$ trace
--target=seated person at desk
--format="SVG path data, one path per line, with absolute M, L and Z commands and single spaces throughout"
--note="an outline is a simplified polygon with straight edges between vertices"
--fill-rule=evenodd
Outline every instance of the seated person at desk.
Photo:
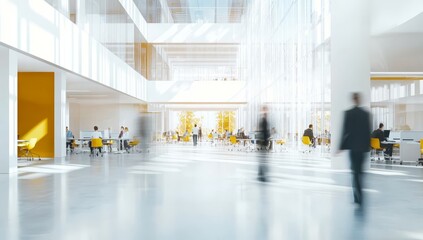
M 313 125 L 311 124 L 309 124 L 309 128 L 308 128 L 304 131 L 303 136 L 308 136 L 312 144 L 312 147 L 315 147 L 315 139 L 313 133 Z
M 390 157 L 392 157 L 392 154 L 393 144 L 382 144 L 383 141 L 387 141 L 387 139 L 385 137 L 383 129 L 384 125 L 385 124 L 381 123 L 379 124 L 379 128 L 373 131 L 371 135 L 372 138 L 378 138 L 380 142 L 380 146 L 383 148 L 385 148 L 385 153 Z
M 96 139 L 100 138 L 101 139 L 103 138 L 101 132 L 98 132 L 98 127 L 96 126 L 94 126 L 94 131 L 91 136 L 91 139 Z M 93 150 L 94 150 L 91 145 L 91 141 L 89 142 L 91 153 L 92 154 L 93 154 Z M 99 152 L 101 153 L 101 148 L 99 148 Z

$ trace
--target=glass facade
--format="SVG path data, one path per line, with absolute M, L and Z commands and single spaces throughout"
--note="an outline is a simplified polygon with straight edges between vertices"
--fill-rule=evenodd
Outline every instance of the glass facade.
M 241 18 L 245 10 L 246 0 L 187 0 L 183 1 L 177 0 L 134 0 L 136 5 L 148 23 L 237 23 L 241 22 Z
M 62 0 L 45 0 L 52 6 L 61 13 L 68 17 L 72 21 L 81 29 L 89 34 L 122 60 L 137 71 L 141 73 L 141 66 L 142 38 L 141 34 L 118 0 L 82 0 L 78 1 Z
M 235 44 L 148 44 L 146 48 L 146 54 L 142 56 L 148 67 L 146 75 L 149 80 L 191 81 L 231 81 L 240 80 L 239 75 L 240 71 L 239 50 L 239 45 Z
M 245 116 L 246 130 L 254 131 L 257 127 L 261 105 L 268 105 L 270 112 L 271 125 L 275 127 L 279 136 L 293 140 L 300 136 L 310 123 L 314 125 L 315 136 L 330 129 L 330 62 L 329 53 L 330 21 L 329 0 L 318 1 L 314 0 L 297 1 L 289 0 L 272 0 L 266 1 L 252 0 L 244 18 L 245 36 L 241 45 L 241 62 L 245 67 L 241 74 L 241 79 L 247 80 L 247 105 L 242 111 Z

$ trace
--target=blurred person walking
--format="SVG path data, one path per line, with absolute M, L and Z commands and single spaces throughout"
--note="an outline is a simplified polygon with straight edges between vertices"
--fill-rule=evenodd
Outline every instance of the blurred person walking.
M 261 154 L 259 154 L 259 158 L 258 163 L 259 161 L 258 176 L 257 180 L 264 182 L 268 181 L 267 177 L 269 169 L 267 161 L 267 147 L 269 144 L 270 133 L 269 129 L 268 118 L 268 110 L 267 106 L 263 106 L 261 110 L 261 118 L 259 124 L 259 130 L 257 136 L 257 140 L 259 140 Z
M 367 154 L 370 149 L 370 135 L 371 131 L 370 114 L 369 112 L 360 106 L 361 102 L 361 97 L 359 93 L 353 93 L 352 98 L 355 106 L 351 109 L 345 112 L 341 140 L 340 150 L 349 150 L 349 155 L 352 173 L 352 183 L 354 199 L 354 203 L 355 203 L 362 207 L 363 203 L 363 195 L 362 191 L 363 183 L 363 164 Z
M 193 145 L 196 146 L 197 146 L 198 137 L 199 131 L 199 127 L 198 129 L 197 124 L 195 124 L 193 130 L 192 128 L 193 140 Z
M 146 154 L 150 152 L 150 148 L 154 145 L 152 143 L 152 139 L 154 135 L 153 127 L 154 119 L 152 114 L 144 113 L 143 113 L 140 118 L 141 128 L 140 132 L 141 136 L 141 150 L 144 155 L 144 160 L 148 160 L 149 158 Z

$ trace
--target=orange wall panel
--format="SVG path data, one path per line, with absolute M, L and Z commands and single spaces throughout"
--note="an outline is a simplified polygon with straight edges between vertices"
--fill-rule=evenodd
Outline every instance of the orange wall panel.
M 19 72 L 18 77 L 18 139 L 28 139 L 35 137 L 38 139 L 36 146 L 33 151 L 43 157 L 54 157 L 54 73 L 50 72 Z

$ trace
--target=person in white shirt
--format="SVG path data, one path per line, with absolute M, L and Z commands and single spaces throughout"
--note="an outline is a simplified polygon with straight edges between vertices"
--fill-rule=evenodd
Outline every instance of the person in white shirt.
M 197 124 L 195 124 L 193 130 L 192 128 L 193 140 L 193 145 L 196 146 L 197 146 L 197 142 L 198 138 L 199 128 L 198 129 Z
M 218 132 L 213 130 L 212 133 L 213 139 L 213 143 L 215 147 L 218 141 L 219 136 Z
M 98 131 L 98 127 L 96 126 L 94 126 L 94 132 L 92 134 L 91 139 L 96 139 L 100 138 L 101 139 L 103 138 L 101 132 Z M 91 145 L 91 140 L 89 144 L 90 146 L 91 154 L 93 154 L 93 150 L 94 150 Z M 101 152 L 101 148 L 99 148 L 100 154 Z

